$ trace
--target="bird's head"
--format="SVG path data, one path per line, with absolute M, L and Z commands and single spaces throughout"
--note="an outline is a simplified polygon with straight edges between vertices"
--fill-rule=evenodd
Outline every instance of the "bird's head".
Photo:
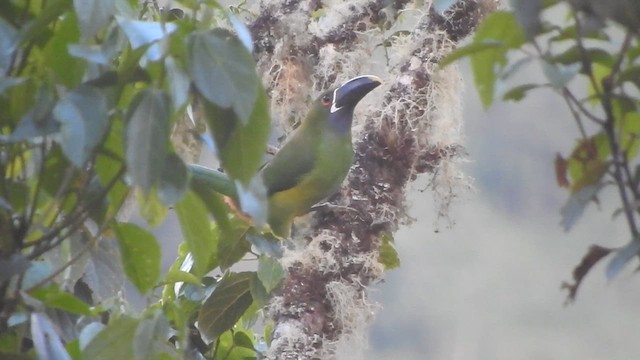
M 381 79 L 372 75 L 364 75 L 350 79 L 337 88 L 325 92 L 318 100 L 319 104 L 327 116 L 330 126 L 337 131 L 342 132 L 349 131 L 352 123 L 354 108 L 362 98 L 382 83 Z

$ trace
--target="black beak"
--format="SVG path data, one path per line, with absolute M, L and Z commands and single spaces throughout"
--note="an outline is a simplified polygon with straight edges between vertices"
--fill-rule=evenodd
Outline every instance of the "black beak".
M 334 91 L 333 102 L 331 109 L 332 113 L 343 107 L 355 107 L 358 102 L 366 95 L 381 84 L 382 80 L 379 77 L 371 75 L 362 75 L 349 80 L 343 84 Z

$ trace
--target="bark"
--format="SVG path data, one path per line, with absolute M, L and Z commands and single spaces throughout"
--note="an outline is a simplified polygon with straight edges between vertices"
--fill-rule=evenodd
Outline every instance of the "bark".
M 382 279 L 384 268 L 379 261 L 379 250 L 384 238 L 390 238 L 400 225 L 411 220 L 406 213 L 406 192 L 409 184 L 423 174 L 430 174 L 437 202 L 444 213 L 455 194 L 456 176 L 455 161 L 464 152 L 459 142 L 459 76 L 454 68 L 439 70 L 438 63 L 462 39 L 472 33 L 484 15 L 497 8 L 494 0 L 464 0 L 442 15 L 435 12 L 428 3 L 417 9 L 412 1 L 355 1 L 330 5 L 318 0 L 291 0 L 286 1 L 262 1 L 258 16 L 250 27 L 254 37 L 259 66 L 272 99 L 273 115 L 285 129 L 297 122 L 306 111 L 305 105 L 321 91 L 358 74 L 377 72 L 375 63 L 369 60 L 382 50 L 387 50 L 386 88 L 358 120 L 354 135 L 355 161 L 343 188 L 328 201 L 334 205 L 315 212 L 306 227 L 298 227 L 296 239 L 304 246 L 290 246 L 282 260 L 288 275 L 282 287 L 270 304 L 270 315 L 275 323 L 268 359 L 299 359 L 358 358 L 358 352 L 366 342 L 366 330 L 376 306 L 368 299 L 367 286 Z M 403 27 L 398 21 L 403 10 L 423 13 L 409 30 L 398 32 Z

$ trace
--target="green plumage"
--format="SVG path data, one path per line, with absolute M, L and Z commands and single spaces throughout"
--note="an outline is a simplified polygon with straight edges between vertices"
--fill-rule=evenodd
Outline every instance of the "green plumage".
M 363 97 L 382 82 L 376 77 L 372 76 L 361 76 L 348 81 L 338 88 L 325 93 L 313 103 L 309 112 L 299 127 L 273 158 L 261 171 L 262 179 L 267 190 L 268 202 L 268 216 L 267 221 L 275 235 L 282 237 L 289 237 L 292 222 L 295 217 L 305 214 L 312 206 L 336 192 L 349 171 L 353 158 L 351 134 L 351 125 L 355 106 Z M 196 185 L 208 186 L 221 193 L 237 200 L 233 182 L 224 174 L 198 166 L 192 166 L 192 178 Z

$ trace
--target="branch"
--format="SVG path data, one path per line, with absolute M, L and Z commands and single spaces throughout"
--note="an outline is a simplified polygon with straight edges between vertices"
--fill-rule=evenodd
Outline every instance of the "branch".
M 350 358 L 355 358 L 362 347 L 374 305 L 367 297 L 366 287 L 381 280 L 384 268 L 378 261 L 381 236 L 392 236 L 400 225 L 409 221 L 405 208 L 407 185 L 423 173 L 437 174 L 436 191 L 443 213 L 455 194 L 452 187 L 456 185 L 454 159 L 462 153 L 462 147 L 457 144 L 459 107 L 458 74 L 451 69 L 437 72 L 438 61 L 456 47 L 456 42 L 470 34 L 485 14 L 494 9 L 497 4 L 492 0 L 462 1 L 443 16 L 426 6 L 422 17 L 409 36 L 397 40 L 389 53 L 394 55 L 385 80 L 387 91 L 382 98 L 372 100 L 374 110 L 367 110 L 364 122 L 356 120 L 355 160 L 345 186 L 329 200 L 332 204 L 315 213 L 310 228 L 301 230 L 299 236 L 306 245 L 302 250 L 288 249 L 281 260 L 289 275 L 270 305 L 270 315 L 276 323 L 268 359 L 312 359 L 333 357 L 347 349 Z M 384 1 L 353 1 L 343 9 L 322 9 L 333 15 L 311 20 L 310 13 L 319 11 L 322 4 L 317 1 L 287 1 L 279 5 L 263 6 L 261 14 L 251 26 L 258 51 L 258 62 L 271 93 L 273 114 L 285 127 L 305 113 L 304 104 L 319 91 L 360 73 L 369 73 L 377 65 L 370 62 L 373 44 L 389 37 L 386 33 L 408 1 L 395 1 L 386 9 Z

